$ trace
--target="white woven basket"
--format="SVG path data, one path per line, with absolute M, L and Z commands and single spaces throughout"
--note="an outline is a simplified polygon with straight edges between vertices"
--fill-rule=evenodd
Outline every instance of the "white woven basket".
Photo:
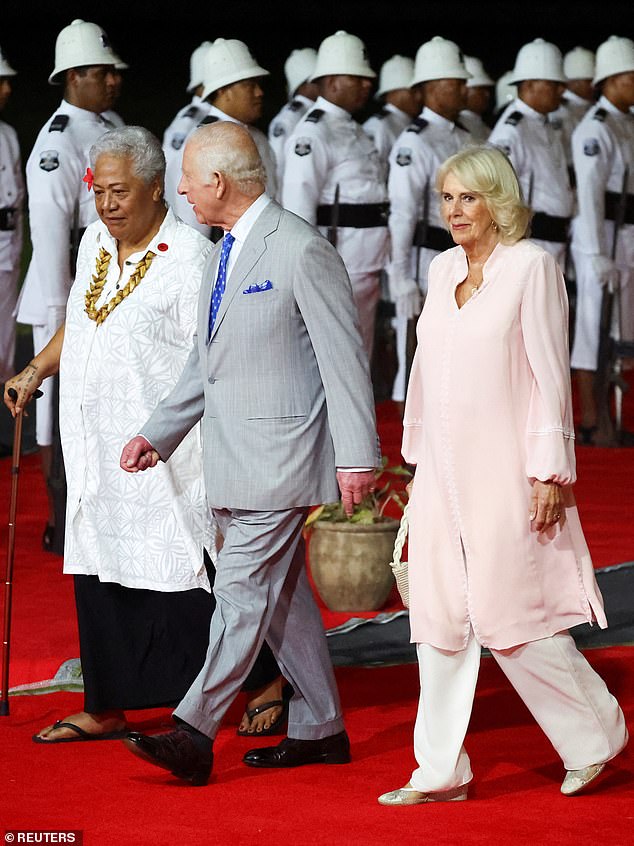
M 393 559 L 390 565 L 392 569 L 396 583 L 398 592 L 405 607 L 409 609 L 408 563 L 401 561 L 401 555 L 407 538 L 408 530 L 408 511 L 409 505 L 406 505 L 401 519 L 395 542 L 393 554 Z

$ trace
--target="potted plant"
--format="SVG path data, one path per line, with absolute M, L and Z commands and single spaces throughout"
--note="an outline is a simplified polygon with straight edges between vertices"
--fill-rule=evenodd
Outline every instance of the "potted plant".
M 404 509 L 403 488 L 412 475 L 404 466 L 388 466 L 387 458 L 383 456 L 380 468 L 376 471 L 377 489 L 355 507 L 352 516 L 346 516 L 341 501 L 318 506 L 307 517 L 305 532 L 308 542 L 308 559 L 313 582 L 323 602 L 331 611 L 373 611 L 379 609 L 387 600 L 394 581 L 390 563 L 400 519 L 386 514 L 389 504 L 394 503 L 394 509 L 399 513 Z

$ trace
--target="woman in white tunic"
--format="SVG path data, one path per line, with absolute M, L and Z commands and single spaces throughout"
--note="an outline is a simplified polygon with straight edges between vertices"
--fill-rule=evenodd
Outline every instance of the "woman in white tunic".
M 510 162 L 500 150 L 477 146 L 460 152 L 441 165 L 436 179 L 444 221 L 458 246 L 436 256 L 430 268 L 428 294 L 417 328 L 418 344 L 408 387 L 402 452 L 407 462 L 417 465 L 410 499 L 409 574 L 411 637 L 417 646 L 422 694 L 413 736 L 417 765 L 407 786 L 379 797 L 381 804 L 400 805 L 465 798 L 473 773 L 463 744 L 474 696 L 482 645 L 487 646 L 559 754 L 567 771 L 561 790 L 568 796 L 590 783 L 628 741 L 622 709 L 575 645 L 567 629 L 583 622 L 607 623 L 574 499 L 575 463 L 567 332 L 567 302 L 563 275 L 552 256 L 525 237 L 530 217 Z
M 121 446 L 135 431 L 136 421 L 146 417 L 177 381 L 193 342 L 202 269 L 212 244 L 168 210 L 163 200 L 164 157 L 159 141 L 142 127 L 126 127 L 106 133 L 91 149 L 91 166 L 85 177 L 89 191 L 93 187 L 99 219 L 88 227 L 80 245 L 76 278 L 68 300 L 66 321 L 48 346 L 5 387 L 18 391 L 17 407 L 22 406 L 45 377 L 60 370 L 60 429 L 68 487 L 64 571 L 74 575 L 85 698 L 83 711 L 42 730 L 33 740 L 46 743 L 121 737 L 126 732 L 125 710 L 168 705 L 180 699 L 204 662 L 213 605 L 209 576 L 213 579 L 213 567 L 204 565 L 203 548 L 215 560 L 215 532 L 205 500 L 199 429 L 193 430 L 156 476 L 122 474 L 118 465 Z M 279 669 L 271 654 L 264 652 L 244 688 L 253 691 L 279 680 Z

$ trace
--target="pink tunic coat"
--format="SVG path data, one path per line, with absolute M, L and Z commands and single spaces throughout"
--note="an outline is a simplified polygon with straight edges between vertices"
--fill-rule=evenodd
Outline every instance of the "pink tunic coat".
M 576 479 L 568 351 L 568 304 L 563 277 L 553 256 L 526 239 L 512 246 L 498 245 L 485 264 L 483 283 L 477 293 L 459 310 L 454 291 L 467 275 L 466 253 L 459 246 L 437 256 L 430 267 L 428 294 L 417 328 L 418 345 L 410 376 L 404 420 L 403 455 L 406 461 L 417 465 L 409 511 L 410 531 L 408 544 L 411 640 L 451 651 L 465 648 L 471 625 L 480 644 L 498 650 L 545 637 L 584 622 L 597 621 L 602 628 L 607 625 L 593 567 L 580 524 L 571 486 Z M 528 515 L 533 480 L 553 480 L 565 486 L 567 523 L 540 535 L 531 528 Z

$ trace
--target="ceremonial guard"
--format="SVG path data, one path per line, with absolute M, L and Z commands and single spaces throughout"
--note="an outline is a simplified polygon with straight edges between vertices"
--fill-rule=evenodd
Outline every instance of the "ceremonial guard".
M 281 186 L 284 164 L 284 149 L 289 136 L 299 121 L 313 106 L 318 95 L 317 86 L 310 80 L 314 70 L 317 54 L 313 48 L 294 49 L 285 61 L 284 70 L 289 100 L 271 121 L 268 128 L 268 139 L 276 160 L 278 187 Z
M 211 42 L 207 40 L 198 46 L 192 53 L 190 57 L 190 78 L 186 91 L 193 96 L 190 103 L 180 109 L 163 134 L 162 145 L 167 164 L 181 150 L 187 136 L 209 113 L 210 104 L 202 99 L 203 83 L 203 68 L 204 56 Z M 166 185 L 166 198 L 173 206 L 178 180 L 174 179 L 175 185 L 171 186 Z
M 612 36 L 597 49 L 594 84 L 600 87 L 601 95 L 597 103 L 589 109 L 573 133 L 572 145 L 577 187 L 578 212 L 573 222 L 572 248 L 577 280 L 576 318 L 571 363 L 579 391 L 581 422 L 577 435 L 579 443 L 592 445 L 613 444 L 613 433 L 607 421 L 600 420 L 595 395 L 595 375 L 597 371 L 602 301 L 606 284 L 619 288 L 620 332 L 624 340 L 634 340 L 634 113 L 634 42 L 627 38 Z
M 312 80 L 318 83 L 319 95 L 315 105 L 296 126 L 287 143 L 281 197 L 283 206 L 319 227 L 337 249 L 344 262 L 350 278 L 365 350 L 370 360 L 372 355 L 376 309 L 380 293 L 380 273 L 385 264 L 388 240 L 387 217 L 387 192 L 380 158 L 371 141 L 353 115 L 364 107 L 369 97 L 375 73 L 369 65 L 364 44 L 359 38 L 343 30 L 324 39 L 319 48 Z
M 34 354 L 43 349 L 64 320 L 67 298 L 74 276 L 74 259 L 83 229 L 96 219 L 95 203 L 83 180 L 89 163 L 88 152 L 91 146 L 108 128 L 101 114 L 112 106 L 115 84 L 112 71 L 115 61 L 106 33 L 99 25 L 77 19 L 59 32 L 55 49 L 55 66 L 48 83 L 65 86 L 61 104 L 39 133 L 26 164 L 26 176 L 32 256 L 20 294 L 17 315 L 18 322 L 32 325 Z M 45 396 L 38 400 L 36 411 L 36 440 L 40 448 L 44 476 L 48 483 L 52 457 L 54 402 L 54 380 L 46 379 L 42 387 Z M 63 502 L 57 510 L 50 494 L 50 512 L 43 539 L 44 549 L 54 547 L 56 510 L 63 515 Z
M 414 61 L 408 57 L 395 54 L 382 65 L 379 76 L 379 84 L 375 97 L 382 105 L 380 111 L 368 117 L 362 125 L 364 130 L 372 140 L 386 168 L 386 177 L 388 157 L 393 144 L 399 135 L 419 112 L 421 103 L 417 94 L 411 86 L 414 72 Z
M 262 68 L 251 54 L 246 44 L 240 40 L 218 38 L 207 47 L 202 56 L 202 89 L 201 96 L 206 112 L 189 131 L 184 140 L 200 125 L 220 121 L 230 121 L 241 124 L 247 128 L 257 146 L 267 173 L 267 193 L 274 198 L 277 194 L 277 178 L 275 158 L 265 133 L 254 125 L 262 116 L 264 94 L 261 85 L 262 79 L 269 75 L 269 71 Z M 177 191 L 181 178 L 184 142 L 166 162 L 165 194 L 168 202 L 178 216 L 206 236 L 211 237 L 211 227 L 199 222 L 186 198 Z
M 551 253 L 565 271 L 570 222 L 573 211 L 573 198 L 560 123 L 549 121 L 549 115 L 559 107 L 565 83 L 561 53 L 555 45 L 538 38 L 522 47 L 517 55 L 514 70 L 508 82 L 518 85 L 518 97 L 508 105 L 498 119 L 489 137 L 489 143 L 501 149 L 510 158 L 518 177 L 526 202 L 534 211 L 531 227 L 531 238 Z
M 560 121 L 570 175 L 574 179 L 571 141 L 573 132 L 577 125 L 594 101 L 594 86 L 593 81 L 595 65 L 595 57 L 593 52 L 583 47 L 577 47 L 565 54 L 563 61 L 564 76 L 566 77 L 566 89 L 563 94 L 559 108 L 551 114 L 552 122 Z
M 15 339 L 15 309 L 23 234 L 24 183 L 22 173 L 20 150 L 16 130 L 0 119 L 0 382 L 6 381 L 14 370 Z M 0 112 L 2 112 L 11 94 L 11 78 L 17 74 L 0 50 Z
M 457 121 L 465 102 L 465 84 L 471 75 L 465 66 L 462 53 L 455 43 L 440 37 L 435 37 L 418 48 L 412 84 L 421 92 L 425 106 L 420 114 L 397 139 L 390 153 L 388 187 L 390 206 L 389 228 L 391 240 L 391 258 L 388 268 L 390 294 L 396 305 L 396 328 L 398 371 L 394 381 L 392 399 L 402 406 L 405 398 L 407 375 L 407 322 L 417 316 L 421 305 L 421 291 L 426 292 L 428 266 L 436 254 L 454 245 L 441 218 L 438 197 L 434 188 L 436 170 L 445 159 L 457 152 L 470 140 L 470 135 Z
M 509 82 L 513 72 L 510 70 L 502 74 L 495 82 L 495 92 L 494 115 L 495 121 L 511 102 L 513 102 L 517 95 L 517 87 Z
M 486 120 L 492 110 L 495 82 L 487 73 L 481 60 L 475 57 L 464 56 L 465 65 L 471 76 L 467 81 L 466 88 L 466 108 L 461 111 L 459 116 L 460 124 L 469 131 L 474 142 L 483 143 L 488 139 L 491 129 Z

